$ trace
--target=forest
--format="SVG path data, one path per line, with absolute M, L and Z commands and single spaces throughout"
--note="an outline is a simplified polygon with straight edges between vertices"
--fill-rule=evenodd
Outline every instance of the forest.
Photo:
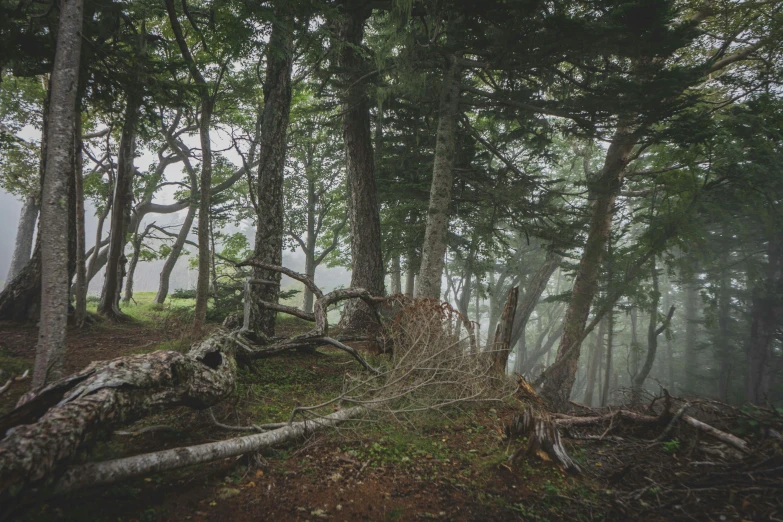
M 0 237 L 0 261 L 9 267 L 0 291 L 0 520 L 481 520 L 783 521 L 783 1 L 764 0 L 0 0 L 0 203 L 16 213 Z

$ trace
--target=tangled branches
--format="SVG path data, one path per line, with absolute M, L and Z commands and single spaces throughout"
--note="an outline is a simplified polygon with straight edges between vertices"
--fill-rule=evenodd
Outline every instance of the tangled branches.
M 387 309 L 397 309 L 392 318 L 380 331 L 379 342 L 389 348 L 390 357 L 382 361 L 375 375 L 347 375 L 341 395 L 326 403 L 294 410 L 292 418 L 299 413 L 311 413 L 325 406 L 340 402 L 352 405 L 359 405 L 380 414 L 389 414 L 399 419 L 427 411 L 441 411 L 459 404 L 480 401 L 498 401 L 513 393 L 515 387 L 509 380 L 493 372 L 492 358 L 471 348 L 470 339 L 461 339 L 454 333 L 453 320 L 463 320 L 449 305 L 432 300 L 413 300 L 397 296 L 385 304 Z

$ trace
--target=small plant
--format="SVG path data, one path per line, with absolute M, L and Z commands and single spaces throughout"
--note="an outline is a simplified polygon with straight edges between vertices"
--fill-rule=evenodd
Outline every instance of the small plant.
M 678 452 L 680 448 L 680 442 L 677 440 L 672 440 L 663 443 L 663 448 L 666 453 L 670 454 L 674 454 Z

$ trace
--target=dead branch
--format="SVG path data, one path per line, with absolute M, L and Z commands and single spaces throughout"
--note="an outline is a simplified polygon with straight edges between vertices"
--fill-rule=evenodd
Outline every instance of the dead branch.
M 683 415 L 682 420 L 687 424 L 698 430 L 702 431 L 726 444 L 734 447 L 745 453 L 749 451 L 746 441 L 728 433 L 722 431 L 687 415 Z
M 29 370 L 25 370 L 25 372 L 20 376 L 9 378 L 7 382 L 0 388 L 0 395 L 1 395 L 10 388 L 11 385 L 16 382 L 20 382 L 28 378 L 29 374 Z
M 70 468 L 56 484 L 54 489 L 58 493 L 67 493 L 83 487 L 113 483 L 133 477 L 151 473 L 157 473 L 250 453 L 295 439 L 317 430 L 332 426 L 361 415 L 366 410 L 360 406 L 339 411 L 323 417 L 297 422 L 272 431 L 216 442 L 178 448 L 99 463 L 92 463 Z

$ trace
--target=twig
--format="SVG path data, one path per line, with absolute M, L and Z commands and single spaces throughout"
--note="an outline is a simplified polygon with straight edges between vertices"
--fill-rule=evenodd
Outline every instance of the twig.
M 26 379 L 29 375 L 29 368 L 21 376 L 9 378 L 7 382 L 0 389 L 0 395 L 1 395 L 10 388 L 11 385 L 16 382 L 20 382 Z

